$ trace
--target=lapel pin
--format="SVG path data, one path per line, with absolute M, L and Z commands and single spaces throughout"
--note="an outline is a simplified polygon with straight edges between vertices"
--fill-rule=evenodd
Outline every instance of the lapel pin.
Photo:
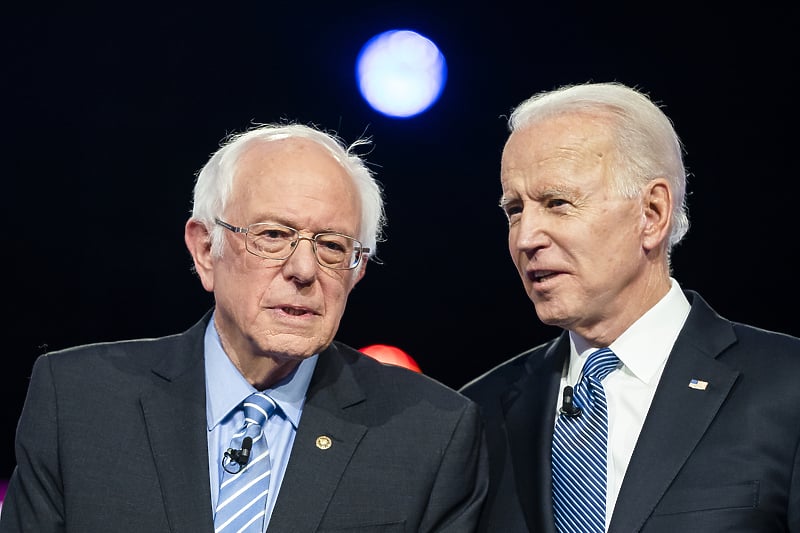
M 330 437 L 323 435 L 316 438 L 316 445 L 320 450 L 325 450 L 329 449 L 332 445 L 332 441 Z
M 691 379 L 688 386 L 693 389 L 700 390 L 706 390 L 708 383 L 707 381 L 699 380 L 695 378 Z

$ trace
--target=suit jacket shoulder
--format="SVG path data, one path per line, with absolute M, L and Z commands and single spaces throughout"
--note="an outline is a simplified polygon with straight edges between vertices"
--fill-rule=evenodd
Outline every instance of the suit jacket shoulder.
M 608 531 L 672 532 L 677 531 L 800 531 L 800 388 L 795 386 L 800 370 L 800 339 L 731 321 L 720 316 L 694 291 L 686 291 L 692 306 L 686 322 L 668 358 L 628 467 Z
M 34 531 L 45 533 L 68 530 L 88 533 L 115 532 L 212 532 L 205 412 L 203 337 L 208 315 L 185 333 L 164 338 L 103 343 L 72 348 L 39 356 L 35 363 L 16 438 L 17 466 L 11 479 L 0 522 L 0 532 Z
M 474 531 L 485 496 L 487 478 L 482 426 L 476 405 L 463 396 L 428 377 L 397 366 L 385 365 L 337 341 L 321 354 L 311 383 L 287 469 L 269 527 L 270 531 L 386 531 Z

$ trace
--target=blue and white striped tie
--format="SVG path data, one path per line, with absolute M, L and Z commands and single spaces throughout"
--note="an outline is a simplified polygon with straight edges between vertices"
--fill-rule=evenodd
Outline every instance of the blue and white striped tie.
M 241 449 L 243 440 L 247 437 L 252 438 L 252 450 L 244 467 L 233 475 L 226 469 L 221 483 L 215 517 L 215 533 L 263 533 L 266 508 L 266 500 L 269 489 L 271 466 L 269 452 L 263 430 L 266 421 L 274 412 L 276 405 L 270 397 L 262 393 L 255 393 L 244 400 L 242 405 L 245 415 L 245 426 L 234 435 L 229 447 L 234 450 Z
M 553 500 L 556 528 L 561 533 L 601 533 L 605 531 L 607 472 L 607 456 L 608 422 L 606 397 L 601 381 L 619 365 L 619 359 L 610 349 L 604 348 L 591 354 L 584 365 L 582 378 L 574 389 L 574 402 L 582 411 L 580 415 L 571 417 L 564 414 L 559 415 L 555 426 L 552 447 L 552 466 Z

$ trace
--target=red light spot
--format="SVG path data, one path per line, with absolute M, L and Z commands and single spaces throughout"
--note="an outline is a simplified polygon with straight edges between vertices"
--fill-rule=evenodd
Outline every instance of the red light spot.
M 402 350 L 396 347 L 382 344 L 373 344 L 360 349 L 361 352 L 381 362 L 407 368 L 413 371 L 421 373 L 421 369 L 412 357 Z

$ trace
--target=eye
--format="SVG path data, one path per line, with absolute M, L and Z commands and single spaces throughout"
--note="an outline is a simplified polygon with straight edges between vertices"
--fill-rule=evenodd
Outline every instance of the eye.
M 342 235 L 334 234 L 318 234 L 316 238 L 316 243 L 319 250 L 326 252 L 332 252 L 338 254 L 343 254 L 350 253 L 354 247 L 354 241 L 350 238 Z
M 502 205 L 500 205 L 509 221 L 516 216 L 522 213 L 522 205 L 515 203 L 511 203 Z
M 284 239 L 291 238 L 290 232 L 282 229 L 276 228 L 266 228 L 256 234 L 257 237 L 272 239 Z
M 331 240 L 319 240 L 318 244 L 330 251 L 345 253 L 345 248 L 342 243 Z
M 546 206 L 549 208 L 557 208 L 563 206 L 569 205 L 569 202 L 567 200 L 559 198 L 551 198 L 546 202 Z
M 295 237 L 295 232 L 290 228 L 275 224 L 255 224 L 250 227 L 250 236 L 253 240 L 260 241 L 292 241 Z

